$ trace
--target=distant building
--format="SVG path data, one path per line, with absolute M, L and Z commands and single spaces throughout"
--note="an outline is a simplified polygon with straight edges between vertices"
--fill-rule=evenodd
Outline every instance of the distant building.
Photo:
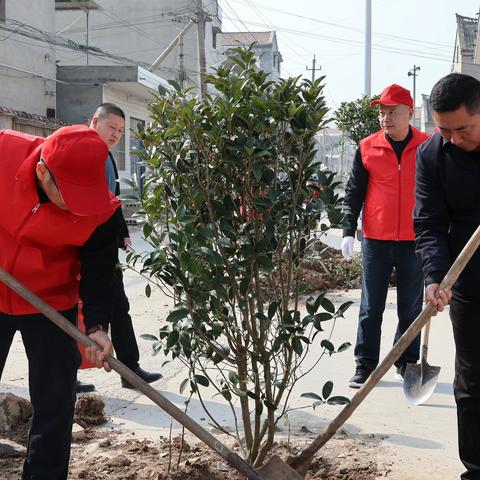
M 281 74 L 281 67 L 282 57 L 279 51 L 275 31 L 264 31 L 262 32 L 223 32 L 219 33 L 219 42 L 224 56 L 227 56 L 230 50 L 237 47 L 248 47 L 254 42 L 253 50 L 257 56 L 257 60 L 258 68 L 270 74 L 270 79 L 275 81 L 279 79 Z
M 0 35 L 2 39 L 0 51 L 0 129 L 8 128 L 42 136 L 48 134 L 64 124 L 55 120 L 56 89 L 56 54 L 54 46 L 42 39 L 54 32 L 54 0 L 37 0 L 33 2 L 9 1 L 0 1 Z
M 92 66 L 79 68 L 75 66 L 59 66 L 57 75 L 60 82 L 57 89 L 57 112 L 58 118 L 70 123 L 88 124 L 95 110 L 101 103 L 110 102 L 115 104 L 124 110 L 126 118 L 125 134 L 112 151 L 116 161 L 120 178 L 129 178 L 135 173 L 139 179 L 141 171 L 138 158 L 131 150 L 139 145 L 139 141 L 135 135 L 136 131 L 150 121 L 150 114 L 147 107 L 152 100 L 160 85 L 169 88 L 168 83 L 156 75 L 140 67 L 132 65 L 116 65 L 114 66 Z
M 477 48 L 478 42 L 478 18 L 465 17 L 456 13 L 457 29 L 454 50 L 452 68 L 452 72 L 464 73 L 480 79 L 480 53 Z
M 433 117 L 430 103 L 430 99 L 429 95 L 421 94 L 422 100 L 421 112 L 420 125 L 420 130 L 428 133 L 432 133 L 436 128 Z
M 210 67 L 218 62 L 217 47 L 217 35 L 221 28 L 221 11 L 217 0 L 203 0 L 200 7 L 196 2 L 189 0 L 98 0 L 73 1 L 56 0 L 56 9 L 55 18 L 57 31 L 78 43 L 98 48 L 115 56 L 128 57 L 135 63 L 147 69 L 160 56 L 166 52 L 165 56 L 152 70 L 156 75 L 169 80 L 177 80 L 197 89 L 199 85 L 199 25 L 197 14 L 205 19 L 204 48 L 207 72 L 211 71 Z M 118 65 L 120 60 L 103 55 L 97 55 L 93 52 L 80 51 L 70 53 L 59 59 L 59 65 Z M 172 41 L 177 41 L 172 47 Z

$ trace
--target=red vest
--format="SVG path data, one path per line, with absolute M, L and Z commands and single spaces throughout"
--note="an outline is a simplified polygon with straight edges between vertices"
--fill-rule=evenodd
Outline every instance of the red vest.
M 371 135 L 360 142 L 360 149 L 363 164 L 369 175 L 366 197 L 364 202 L 362 220 L 362 231 L 364 237 L 373 239 L 398 241 L 405 240 L 414 240 L 413 218 L 414 196 L 415 161 L 417 147 L 430 136 L 412 127 L 412 137 L 402 155 L 400 163 L 397 156 L 383 131 Z
M 0 131 L 0 266 L 55 309 L 60 311 L 74 307 L 78 301 L 78 296 L 80 265 L 78 248 L 84 244 L 96 228 L 110 217 L 113 211 L 105 214 L 93 216 L 79 216 L 62 210 L 48 202 L 40 204 L 37 187 L 35 170 L 44 138 L 11 131 Z M 38 313 L 36 309 L 0 282 L 0 312 L 16 315 Z

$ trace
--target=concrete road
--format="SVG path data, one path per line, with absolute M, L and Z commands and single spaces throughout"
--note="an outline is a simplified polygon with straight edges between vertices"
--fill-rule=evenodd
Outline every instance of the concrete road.
M 411 406 L 405 401 L 401 383 L 395 380 L 393 368 L 366 399 L 345 425 L 345 430 L 359 440 L 376 441 L 376 460 L 385 467 L 385 477 L 395 480 L 457 479 L 463 470 L 457 455 L 456 413 L 451 384 L 453 378 L 454 352 L 451 328 L 447 312 L 434 318 L 431 331 L 429 364 L 441 366 L 440 378 L 434 395 L 422 406 Z M 104 428 L 123 429 L 128 436 L 135 431 L 136 438 L 144 437 L 158 438 L 159 434 L 168 435 L 171 419 L 149 400 L 138 392 L 121 388 L 118 374 L 88 369 L 79 373 L 80 380 L 94 382 L 98 392 L 106 402 L 106 413 L 111 420 Z M 307 407 L 290 413 L 291 429 L 298 431 L 303 426 L 314 432 L 319 432 L 340 410 L 341 406 L 321 406 L 314 410 L 309 407 L 310 401 L 299 396 L 304 392 L 320 392 L 323 384 L 328 380 L 334 381 L 334 394 L 351 397 L 355 392 L 346 386 L 354 371 L 353 348 L 343 353 L 322 359 L 315 371 L 299 382 L 291 399 L 291 407 Z M 137 335 L 156 332 L 165 319 L 172 304 L 171 299 L 155 288 L 150 300 L 144 294 L 145 281 L 134 272 L 126 271 L 125 278 Z M 150 370 L 161 370 L 165 377 L 154 385 L 182 409 L 187 396 L 179 394 L 178 388 L 186 373 L 180 361 L 172 362 L 162 366 L 163 356 L 152 357 L 150 343 L 140 339 L 141 366 Z M 16 336 L 9 355 L 0 387 L 0 391 L 8 391 L 28 397 L 27 364 L 21 339 Z M 354 345 L 360 293 L 357 289 L 345 292 L 335 292 L 335 304 L 350 300 L 355 303 L 336 324 L 331 339 L 335 345 L 348 341 Z M 396 325 L 395 290 L 390 290 L 385 314 L 382 337 L 382 356 L 390 349 Z M 231 424 L 231 415 L 219 398 L 207 394 L 207 403 L 224 425 Z M 208 426 L 208 421 L 197 400 L 193 398 L 188 411 L 200 424 Z M 320 340 L 317 336 L 311 358 L 315 358 L 321 353 Z M 332 232 L 330 240 L 338 245 L 339 233 Z M 138 246 L 138 231 L 134 238 Z

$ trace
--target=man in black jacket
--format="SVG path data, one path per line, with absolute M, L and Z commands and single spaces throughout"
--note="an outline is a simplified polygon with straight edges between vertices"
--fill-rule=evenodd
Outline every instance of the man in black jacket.
M 119 267 L 116 271 L 115 281 L 114 306 L 111 325 L 111 334 L 113 346 L 119 360 L 144 380 L 149 383 L 158 380 L 163 376 L 159 373 L 145 371 L 139 366 L 139 351 L 129 310 L 129 302 L 124 289 L 122 269 Z M 98 107 L 94 114 L 90 125 L 100 136 L 111 150 L 123 137 L 125 122 L 125 116 L 123 110 L 111 103 L 104 103 Z M 106 163 L 106 171 L 107 181 L 111 192 L 117 196 L 120 194 L 119 176 L 113 156 L 110 151 Z M 128 227 L 122 214 L 121 216 L 118 239 L 119 247 L 124 250 L 132 243 L 129 234 Z M 122 377 L 122 387 L 127 388 L 135 388 Z
M 475 254 L 451 290 L 438 291 L 441 280 L 480 222 L 480 82 L 469 75 L 454 73 L 442 78 L 433 88 L 430 98 L 433 115 L 438 132 L 418 150 L 416 176 L 414 222 L 416 237 L 416 251 L 422 263 L 426 285 L 426 301 L 436 306 L 438 311 L 442 311 L 449 302 L 456 349 L 454 390 L 457 408 L 460 459 L 468 470 L 460 477 L 464 480 L 480 480 L 480 349 L 477 342 L 480 337 L 480 251 Z

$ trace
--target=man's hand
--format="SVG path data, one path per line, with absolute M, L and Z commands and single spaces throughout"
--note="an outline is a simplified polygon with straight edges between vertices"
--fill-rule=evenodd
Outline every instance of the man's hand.
M 350 260 L 353 258 L 353 253 L 354 237 L 350 236 L 345 236 L 347 237 L 343 237 L 342 242 L 341 251 L 342 249 L 342 254 L 345 259 Z
M 446 288 L 440 291 L 438 291 L 439 284 L 433 283 L 426 287 L 425 292 L 425 301 L 436 307 L 437 312 L 442 312 L 451 299 L 452 294 L 450 289 Z
M 130 245 L 131 247 L 132 245 L 132 241 L 130 237 L 124 237 L 123 240 L 123 245 L 122 250 L 126 251 Z
M 106 361 L 108 356 L 112 355 L 113 349 L 112 343 L 107 333 L 99 330 L 89 335 L 88 337 L 95 342 L 103 349 L 99 351 L 98 347 L 86 347 L 86 356 L 90 362 L 96 365 L 97 368 L 104 368 L 107 372 L 111 372 L 111 367 Z

